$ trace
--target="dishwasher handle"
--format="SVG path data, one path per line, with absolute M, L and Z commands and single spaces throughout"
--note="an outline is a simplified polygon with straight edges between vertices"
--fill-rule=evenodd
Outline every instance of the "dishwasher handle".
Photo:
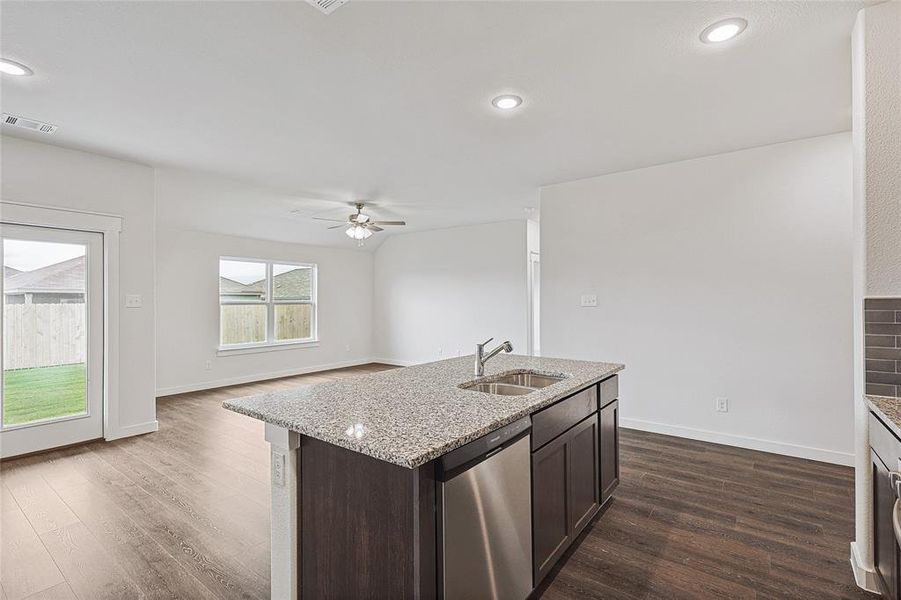
M 522 418 L 472 441 L 461 447 L 451 451 L 438 459 L 439 470 L 438 477 L 440 481 L 446 481 L 453 478 L 463 470 L 491 457 L 510 445 L 531 430 L 531 418 L 527 416 Z

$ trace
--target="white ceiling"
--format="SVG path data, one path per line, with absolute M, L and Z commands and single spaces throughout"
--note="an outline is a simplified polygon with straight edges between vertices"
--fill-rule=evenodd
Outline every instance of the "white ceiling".
M 161 218 L 211 230 L 302 241 L 352 243 L 308 220 L 311 213 L 345 214 L 334 202 L 366 197 L 380 201 L 386 217 L 404 216 L 412 229 L 524 217 L 524 207 L 537 205 L 537 188 L 541 185 L 775 142 L 831 133 L 850 129 L 850 31 L 861 2 L 391 2 L 351 1 L 327 17 L 304 2 L 29 2 L 4 0 L 0 6 L 0 53 L 34 68 L 33 78 L 2 78 L 2 110 L 60 125 L 54 137 L 36 139 L 156 165 L 200 170 L 242 182 L 234 187 L 220 183 L 160 208 Z M 730 16 L 745 16 L 750 26 L 740 38 L 719 46 L 701 44 L 697 35 L 709 23 Z M 499 114 L 488 102 L 503 91 L 523 95 L 526 103 L 513 114 Z

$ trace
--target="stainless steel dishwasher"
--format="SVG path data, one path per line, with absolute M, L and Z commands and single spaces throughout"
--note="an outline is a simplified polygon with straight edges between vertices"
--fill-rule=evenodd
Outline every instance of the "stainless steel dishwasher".
M 531 515 L 530 418 L 525 417 L 449 453 L 440 459 L 438 490 L 438 543 L 439 597 L 444 600 L 524 600 L 532 590 L 532 542 Z

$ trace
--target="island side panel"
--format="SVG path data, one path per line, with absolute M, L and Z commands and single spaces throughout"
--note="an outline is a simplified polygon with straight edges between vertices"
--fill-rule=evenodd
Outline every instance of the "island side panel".
M 428 465 L 419 469 L 407 469 L 305 436 L 301 442 L 301 541 L 303 561 L 301 568 L 302 598 L 389 598 L 393 600 L 433 598 L 435 594 L 434 553 L 435 525 L 433 465 Z
M 300 466 L 299 451 L 301 436 L 295 432 L 267 423 L 265 427 L 265 440 L 270 443 L 271 523 L 271 573 L 270 596 L 275 599 L 296 600 L 300 597 L 300 578 L 301 550 L 299 530 L 300 521 L 299 514 Z

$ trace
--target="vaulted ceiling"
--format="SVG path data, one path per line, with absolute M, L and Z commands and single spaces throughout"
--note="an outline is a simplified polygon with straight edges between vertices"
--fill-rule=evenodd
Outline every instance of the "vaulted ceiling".
M 334 202 L 366 197 L 380 203 L 384 217 L 405 216 L 413 229 L 523 217 L 525 207 L 535 206 L 540 185 L 754 146 L 850 129 L 850 30 L 860 2 L 349 2 L 328 16 L 303 2 L 27 2 L 4 0 L 0 6 L 0 53 L 33 67 L 34 77 L 2 79 L 2 110 L 57 124 L 61 129 L 48 139 L 4 129 L 8 133 L 160 166 L 202 171 L 236 181 L 182 194 L 180 204 L 161 208 L 161 217 L 177 223 L 207 210 L 200 226 L 240 234 L 252 214 L 258 229 L 281 239 L 322 225 L 309 222 L 310 214 L 342 215 L 349 211 Z M 699 32 L 718 18 L 746 17 L 749 29 L 735 40 L 718 46 L 700 43 Z M 492 97 L 507 91 L 525 99 L 521 108 L 504 115 L 489 105 Z M 178 170 L 172 180 L 191 178 Z

